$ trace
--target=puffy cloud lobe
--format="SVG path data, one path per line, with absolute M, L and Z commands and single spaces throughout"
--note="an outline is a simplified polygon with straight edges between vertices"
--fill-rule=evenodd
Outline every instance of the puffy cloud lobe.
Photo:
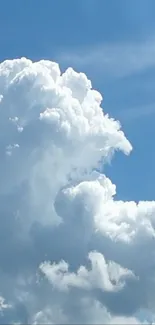
M 44 273 L 54 287 L 58 288 L 60 290 L 66 290 L 70 287 L 75 287 L 90 290 L 94 288 L 98 288 L 104 291 L 116 291 L 121 289 L 124 284 L 122 279 L 134 274 L 130 271 L 122 268 L 112 261 L 107 265 L 103 255 L 97 252 L 89 252 L 89 259 L 92 265 L 92 268 L 89 272 L 83 265 L 78 269 L 77 274 L 68 272 L 68 264 L 64 261 L 59 262 L 61 263 L 50 265 L 50 263 L 45 263 L 40 266 L 41 271 Z
M 120 123 L 106 115 L 101 107 L 102 97 L 98 91 L 92 89 L 91 81 L 82 73 L 77 73 L 71 67 L 62 74 L 57 63 L 44 60 L 33 62 L 25 58 L 4 61 L 0 66 L 0 150 L 1 156 L 0 181 L 0 261 L 0 290 L 9 305 L 1 298 L 0 309 L 3 310 L 2 323 L 85 323 L 128 323 L 139 324 L 138 312 L 144 308 L 154 313 L 154 256 L 155 202 L 124 202 L 115 200 L 116 186 L 104 175 L 96 171 L 111 158 L 115 150 L 121 150 L 128 155 L 133 148 L 121 129 Z M 148 318 L 147 313 L 144 318 Z
M 79 219 L 83 214 L 83 218 L 91 220 L 92 219 L 95 230 L 101 232 L 104 236 L 108 236 L 116 241 L 124 241 L 129 243 L 138 241 L 138 236 L 150 237 L 154 238 L 155 236 L 154 226 L 155 218 L 155 202 L 140 202 L 137 204 L 133 202 L 114 201 L 113 197 L 115 194 L 115 187 L 108 178 L 101 176 L 95 180 L 91 181 L 84 181 L 79 184 L 78 185 L 63 189 L 61 194 L 59 194 L 59 201 L 57 204 L 59 214 L 59 206 L 62 200 L 66 212 L 62 211 L 63 215 L 65 212 L 65 219 L 67 214 L 74 209 L 72 215 Z M 80 216 L 76 216 L 76 210 L 77 206 L 81 208 L 81 212 Z

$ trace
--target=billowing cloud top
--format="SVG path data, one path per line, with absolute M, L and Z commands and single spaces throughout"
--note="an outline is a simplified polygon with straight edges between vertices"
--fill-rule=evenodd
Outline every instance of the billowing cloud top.
M 154 274 L 155 202 L 124 202 L 115 200 L 116 188 L 106 176 L 99 172 L 101 166 L 111 158 L 115 150 L 120 150 L 129 155 L 132 147 L 122 131 L 119 122 L 106 115 L 101 107 L 102 95 L 94 89 L 84 73 L 78 73 L 69 67 L 62 75 L 57 63 L 44 60 L 35 63 L 25 58 L 15 60 L 7 60 L 0 64 L 0 150 L 1 154 L 0 183 L 0 295 L 0 321 L 10 323 L 56 324 L 73 323 L 118 323 L 139 324 L 142 311 L 147 309 L 143 317 L 144 322 L 148 319 L 149 313 L 154 313 L 154 299 L 155 279 Z

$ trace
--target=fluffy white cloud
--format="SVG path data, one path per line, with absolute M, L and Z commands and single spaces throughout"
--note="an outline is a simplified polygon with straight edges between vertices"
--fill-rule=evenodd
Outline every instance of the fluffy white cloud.
M 155 202 L 124 202 L 115 200 L 116 186 L 103 174 L 99 172 L 101 166 L 111 159 L 115 150 L 121 150 L 126 154 L 130 153 L 132 146 L 126 138 L 119 123 L 105 114 L 101 107 L 102 97 L 92 86 L 85 74 L 75 72 L 71 67 L 62 74 L 57 63 L 42 60 L 36 63 L 22 57 L 22 59 L 6 61 L 0 64 L 0 151 L 1 157 L 0 186 L 0 291 L 13 308 L 7 308 L 2 297 L 0 303 L 2 312 L 0 323 L 59 323 L 128 323 L 141 324 L 139 313 L 145 309 L 144 322 L 150 313 L 154 314 L 155 282 L 154 262 L 155 252 Z
M 96 288 L 100 289 L 104 291 L 116 291 L 121 289 L 124 284 L 125 283 L 121 280 L 129 276 L 133 276 L 132 272 L 124 269 L 117 264 L 113 262 L 107 264 L 105 260 L 103 255 L 97 252 L 89 252 L 89 259 L 91 262 L 92 268 L 89 272 L 83 265 L 78 269 L 77 274 L 68 272 L 68 264 L 64 261 L 59 262 L 61 263 L 51 265 L 47 262 L 40 265 L 40 269 L 46 276 L 54 287 L 60 290 L 66 290 L 71 287 L 79 288 L 89 290 Z

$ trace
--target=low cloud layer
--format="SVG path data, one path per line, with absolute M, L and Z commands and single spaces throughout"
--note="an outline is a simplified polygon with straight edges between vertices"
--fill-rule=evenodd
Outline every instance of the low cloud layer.
M 114 152 L 120 150 L 128 155 L 133 148 L 121 129 L 120 123 L 106 115 L 101 107 L 102 97 L 92 86 L 85 74 L 75 72 L 71 67 L 62 74 L 57 63 L 43 60 L 36 62 L 24 58 L 15 60 L 6 61 L 0 64 L 0 151 L 1 155 L 0 182 L 0 323 L 53 324 L 78 323 L 139 324 L 148 321 L 149 315 L 154 314 L 155 284 L 155 244 L 155 202 L 127 202 L 115 200 L 116 187 L 101 171 L 105 163 L 112 159 Z M 140 315 L 144 309 L 143 320 Z

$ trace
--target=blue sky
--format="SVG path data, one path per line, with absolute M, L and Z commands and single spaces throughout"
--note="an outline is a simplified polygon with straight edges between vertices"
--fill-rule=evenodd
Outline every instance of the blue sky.
M 10 58 L 25 56 L 34 60 L 44 58 L 55 60 L 60 63 L 62 69 L 71 66 L 77 70 L 85 72 L 92 81 L 93 87 L 101 91 L 104 96 L 103 108 L 113 117 L 119 119 L 128 138 L 132 144 L 134 149 L 130 157 L 124 157 L 122 153 L 117 153 L 110 166 L 105 169 L 117 186 L 117 196 L 122 199 L 129 200 L 153 200 L 155 187 L 154 181 L 155 173 L 154 169 L 155 159 L 154 144 L 155 130 L 154 126 L 155 116 L 155 93 L 154 89 L 155 71 L 155 39 L 154 35 L 155 27 L 155 0 L 149 0 L 116 0 L 95 0 L 69 0 L 19 1 L 1 0 L 0 5 L 1 16 L 0 23 L 0 42 L 1 46 L 0 61 Z

